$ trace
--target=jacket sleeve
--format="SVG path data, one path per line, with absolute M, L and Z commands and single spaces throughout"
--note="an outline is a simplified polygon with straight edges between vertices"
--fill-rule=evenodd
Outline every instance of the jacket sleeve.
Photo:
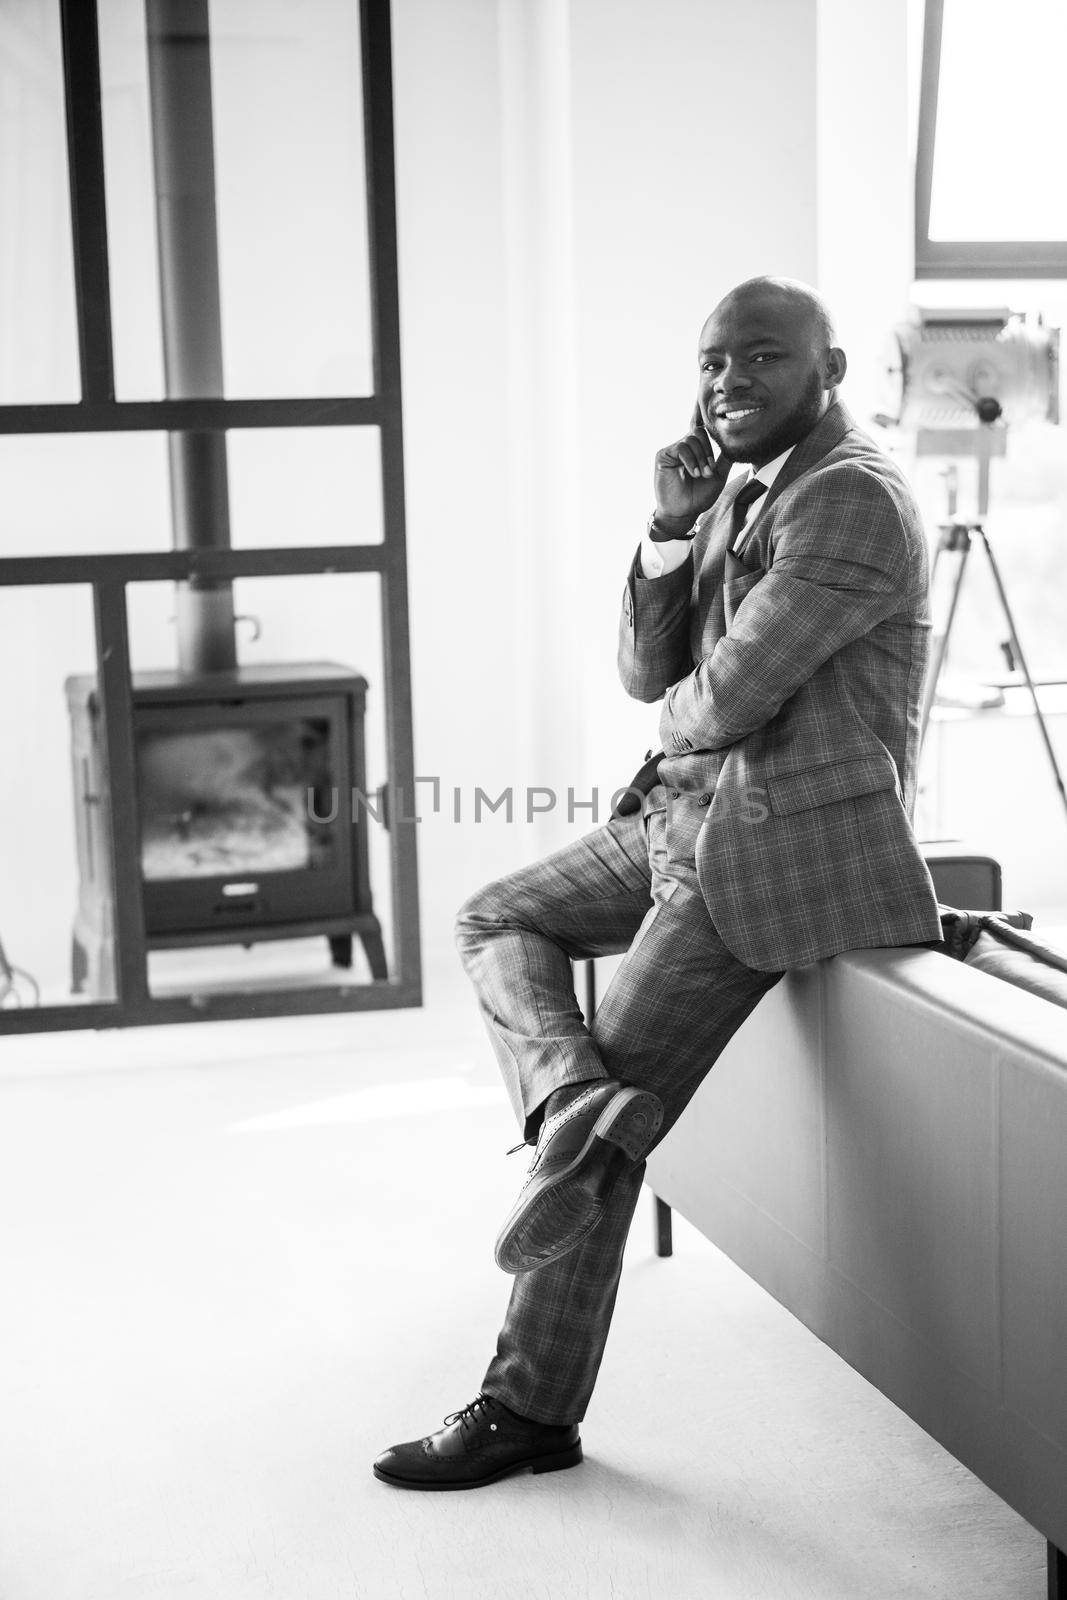
M 772 534 L 773 559 L 768 571 L 745 595 L 726 634 L 711 652 L 669 690 L 660 720 L 660 736 L 667 754 L 730 746 L 768 722 L 829 657 L 904 607 L 907 601 L 911 565 L 908 532 L 896 502 L 883 480 L 859 464 L 846 461 L 797 483 Z
M 631 567 L 623 597 L 619 632 L 618 667 L 623 686 L 632 697 L 645 702 L 655 702 L 692 667 L 689 635 L 694 563 L 691 549 L 681 566 L 652 580 L 641 576 L 639 548 Z

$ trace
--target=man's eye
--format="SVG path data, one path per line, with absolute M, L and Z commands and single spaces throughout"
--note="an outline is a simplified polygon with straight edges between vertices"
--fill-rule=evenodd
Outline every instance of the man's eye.
M 753 356 L 753 362 L 760 362 L 773 361 L 777 359 L 777 353 L 773 352 L 761 352 Z
M 721 363 L 714 361 L 708 360 L 701 364 L 703 372 L 711 372 L 719 369 Z

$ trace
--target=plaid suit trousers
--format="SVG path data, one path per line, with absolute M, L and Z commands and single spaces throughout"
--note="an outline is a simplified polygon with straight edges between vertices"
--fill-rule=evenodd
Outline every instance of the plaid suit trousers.
M 534 1143 L 548 1095 L 561 1086 L 607 1077 L 650 1089 L 662 1099 L 665 1113 L 661 1139 L 675 1122 L 731 1037 L 781 973 L 757 971 L 740 963 L 719 939 L 696 881 L 695 844 L 707 811 L 692 794 L 669 801 L 657 787 L 642 814 L 618 818 L 534 865 L 491 884 L 468 900 L 457 919 L 457 941 L 464 965 L 475 986 L 500 1069 L 525 1137 Z M 645 1171 L 643 1161 L 614 1189 L 606 1215 L 586 1242 L 556 1262 L 517 1277 L 483 1391 L 527 1417 L 554 1425 L 582 1420 L 604 1352 L 621 1272 L 623 1250 Z M 576 998 L 570 960 L 626 953 L 587 1030 Z

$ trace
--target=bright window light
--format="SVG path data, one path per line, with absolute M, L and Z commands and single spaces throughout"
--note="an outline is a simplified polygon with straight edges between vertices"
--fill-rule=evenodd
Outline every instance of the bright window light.
M 1067 50 L 1067 4 L 1062 0 L 983 0 L 944 0 L 939 90 L 932 179 L 929 236 L 932 241 L 1067 241 L 1067 119 L 1063 107 L 1063 76 Z

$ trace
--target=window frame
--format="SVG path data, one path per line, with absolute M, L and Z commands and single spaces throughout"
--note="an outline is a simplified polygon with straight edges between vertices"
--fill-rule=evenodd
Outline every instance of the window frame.
M 1067 241 L 961 240 L 932 240 L 929 235 L 930 210 L 935 152 L 945 0 L 925 0 L 915 180 L 915 279 L 1067 279 Z

